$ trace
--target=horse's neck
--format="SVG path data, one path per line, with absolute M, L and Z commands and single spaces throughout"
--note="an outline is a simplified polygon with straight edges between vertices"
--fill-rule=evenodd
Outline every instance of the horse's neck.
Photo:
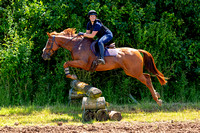
M 74 38 L 74 40 L 71 36 L 71 38 L 67 37 L 61 37 L 60 41 L 61 39 L 61 45 L 63 46 L 60 46 L 70 51 L 72 51 L 73 48 L 77 47 L 78 49 L 79 45 L 84 45 L 86 47 L 90 47 L 90 43 L 91 44 L 93 40 L 88 38 Z
M 70 51 L 73 49 L 73 48 L 77 43 L 80 39 L 79 38 L 67 37 L 62 36 L 58 36 L 59 40 L 59 42 L 60 46 Z

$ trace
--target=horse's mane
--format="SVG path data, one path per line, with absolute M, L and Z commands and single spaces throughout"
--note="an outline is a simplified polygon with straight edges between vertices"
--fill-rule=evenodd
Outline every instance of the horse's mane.
M 75 35 L 76 29 L 74 28 L 69 28 L 67 29 L 66 29 L 63 31 L 59 33 L 58 33 L 55 31 L 48 34 L 51 36 L 53 35 L 57 36 L 62 35 L 60 36 L 70 37 L 74 37 L 78 35 L 76 33 Z M 91 44 L 92 41 L 93 43 L 94 39 L 92 38 L 84 38 L 90 42 L 87 44 Z M 81 37 L 76 37 L 81 39 L 83 38 Z
M 63 31 L 59 33 L 58 33 L 55 31 L 50 33 L 50 35 L 61 35 L 69 37 L 73 37 L 77 34 L 75 34 L 76 30 L 75 28 L 69 28 L 67 29 L 66 29 Z

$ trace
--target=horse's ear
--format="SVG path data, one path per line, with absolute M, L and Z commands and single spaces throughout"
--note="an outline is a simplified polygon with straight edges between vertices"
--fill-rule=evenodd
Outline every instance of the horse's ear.
M 48 37 L 51 37 L 50 33 L 48 31 L 47 33 Z

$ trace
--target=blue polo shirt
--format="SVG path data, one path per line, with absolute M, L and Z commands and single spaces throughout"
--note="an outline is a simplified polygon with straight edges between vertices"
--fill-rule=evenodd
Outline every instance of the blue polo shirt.
M 88 22 L 87 26 L 87 30 L 94 31 L 98 31 L 96 35 L 99 39 L 100 38 L 105 35 L 108 34 L 112 34 L 112 33 L 108 28 L 103 25 L 99 19 L 96 19 L 95 23 L 92 25 L 90 21 Z
M 92 25 L 91 22 L 89 21 L 87 25 L 87 30 L 90 30 L 91 24 L 94 32 L 95 31 L 100 31 L 102 26 L 102 24 L 101 23 L 97 21 L 95 24 L 95 25 Z

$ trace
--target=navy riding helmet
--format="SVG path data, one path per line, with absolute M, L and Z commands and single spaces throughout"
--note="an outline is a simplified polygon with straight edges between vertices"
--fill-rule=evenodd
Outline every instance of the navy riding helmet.
M 96 15 L 97 17 L 97 12 L 94 10 L 90 10 L 88 13 L 88 17 L 91 15 Z

